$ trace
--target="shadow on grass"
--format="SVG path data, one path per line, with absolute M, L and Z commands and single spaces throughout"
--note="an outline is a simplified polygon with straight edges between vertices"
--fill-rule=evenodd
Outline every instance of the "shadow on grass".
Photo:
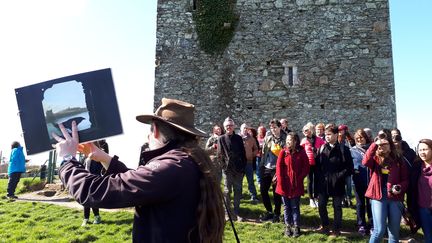
M 132 225 L 133 223 L 133 218 L 129 218 L 131 219 L 121 219 L 113 220 L 105 219 L 103 220 L 103 224 L 120 225 L 126 224 L 127 225 Z

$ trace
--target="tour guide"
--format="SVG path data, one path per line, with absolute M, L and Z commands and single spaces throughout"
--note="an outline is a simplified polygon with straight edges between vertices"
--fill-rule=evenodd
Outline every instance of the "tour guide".
M 222 238 L 224 226 L 224 217 L 222 193 L 211 171 L 211 162 L 204 150 L 199 147 L 197 137 L 207 135 L 194 127 L 194 105 L 177 100 L 162 98 L 162 104 L 156 111 L 154 115 L 142 115 L 135 117 L 138 121 L 152 125 L 149 137 L 149 151 L 144 152 L 145 163 L 135 170 L 131 170 L 118 160 L 117 156 L 112 157 L 91 143 L 79 145 L 77 126 L 73 123 L 71 135 L 65 130 L 64 126 L 60 126 L 63 136 L 53 135 L 58 142 L 55 146 L 59 158 L 64 158 L 60 170 L 60 178 L 74 198 L 81 204 L 88 207 L 109 208 L 121 208 L 135 206 L 135 212 L 133 230 L 133 242 L 222 242 Z M 102 164 L 106 170 L 104 176 L 90 174 L 74 157 L 78 150 Z

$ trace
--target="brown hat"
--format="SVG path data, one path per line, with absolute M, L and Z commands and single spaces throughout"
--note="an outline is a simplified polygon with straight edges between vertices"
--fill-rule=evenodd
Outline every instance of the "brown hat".
M 165 98 L 162 98 L 162 102 L 161 106 L 159 106 L 154 115 L 140 115 L 136 117 L 137 120 L 143 123 L 149 124 L 154 119 L 164 122 L 181 130 L 194 135 L 204 137 L 208 135 L 206 133 L 194 127 L 194 114 L 195 108 L 192 104 L 178 100 Z

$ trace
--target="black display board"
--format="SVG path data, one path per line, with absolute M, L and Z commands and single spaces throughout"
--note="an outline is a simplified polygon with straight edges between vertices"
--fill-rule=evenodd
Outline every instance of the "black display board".
M 55 133 L 62 137 L 61 132 L 58 127 L 58 123 L 63 123 L 68 130 L 71 125 L 71 121 L 75 120 L 78 125 L 79 137 L 80 142 L 86 142 L 120 134 L 123 132 L 111 71 L 110 69 L 103 69 L 90 72 L 83 73 L 47 81 L 36 84 L 15 89 L 16 96 L 27 153 L 27 155 L 48 151 L 54 149 L 51 145 L 56 143 L 51 134 Z

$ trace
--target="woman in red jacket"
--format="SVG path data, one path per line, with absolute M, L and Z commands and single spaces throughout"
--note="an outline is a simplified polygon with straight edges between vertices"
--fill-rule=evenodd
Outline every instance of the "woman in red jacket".
M 305 149 L 309 162 L 310 167 L 308 176 L 307 185 L 307 190 L 309 195 L 310 203 L 310 207 L 314 208 L 318 207 L 318 201 L 315 197 L 315 192 L 314 188 L 315 182 L 315 158 L 317 158 L 320 147 L 325 144 L 324 140 L 314 134 L 314 125 L 310 122 L 304 126 L 302 130 L 305 137 L 301 140 L 300 145 Z
M 361 163 L 371 170 L 371 178 L 365 196 L 371 199 L 371 206 L 373 219 L 374 229 L 369 241 L 370 243 L 382 241 L 386 228 L 388 229 L 388 242 L 399 242 L 399 236 L 401 216 L 401 208 L 404 196 L 408 186 L 408 170 L 400 154 L 398 154 L 391 137 L 390 133 L 386 131 L 382 131 L 368 149 Z
M 287 236 L 299 237 L 300 232 L 299 226 L 300 216 L 300 198 L 304 193 L 304 188 L 303 184 L 304 178 L 309 174 L 309 162 L 305 150 L 300 145 L 300 140 L 298 134 L 291 132 L 287 134 L 285 150 L 284 148 L 279 154 L 276 166 L 276 176 L 277 180 L 276 193 L 282 196 L 282 200 L 284 205 L 284 220 L 286 225 L 285 234 Z

